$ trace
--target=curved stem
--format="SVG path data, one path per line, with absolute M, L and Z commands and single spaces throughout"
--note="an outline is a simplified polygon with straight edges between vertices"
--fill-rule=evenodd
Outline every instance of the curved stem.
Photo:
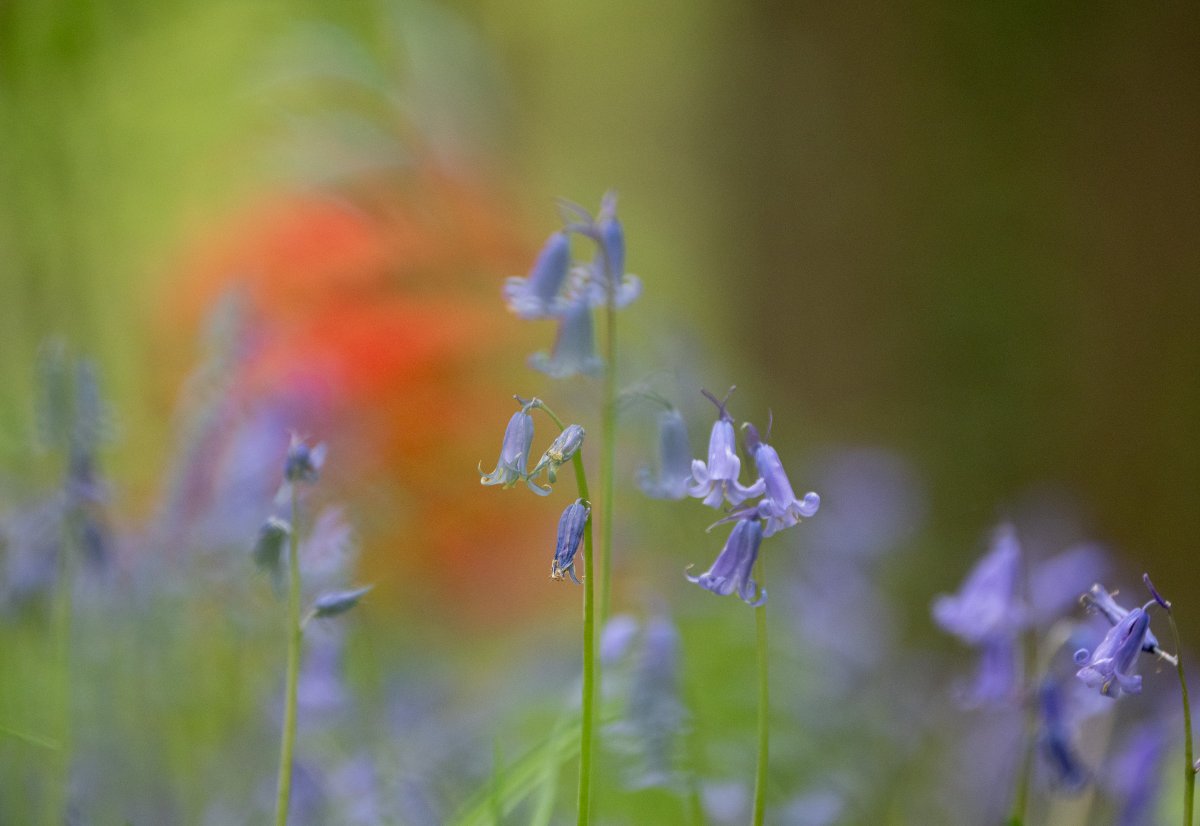
M 758 700 L 758 748 L 754 797 L 753 822 L 754 826 L 762 826 L 764 821 L 767 767 L 769 750 L 769 689 L 768 648 L 766 608 L 765 603 L 755 608 L 757 632 Z M 763 563 L 761 557 L 757 561 L 758 570 L 757 575 L 760 586 L 763 580 Z
M 1196 770 L 1195 766 L 1191 717 L 1189 697 L 1183 663 L 1182 649 L 1179 634 L 1172 610 L 1168 608 L 1167 615 L 1173 638 L 1176 651 L 1176 667 L 1180 683 L 1183 712 L 1185 772 L 1183 820 L 1184 826 L 1192 826 L 1193 820 Z
M 294 484 L 291 493 L 291 525 L 289 555 L 288 637 L 285 706 L 278 779 L 275 822 L 276 826 L 285 826 L 288 817 L 297 713 L 297 692 L 302 631 L 300 616 L 301 585 L 298 555 L 299 545 L 299 534 L 297 496 Z
M 595 690 L 599 677 L 599 664 L 596 656 L 594 592 L 595 571 L 594 567 L 592 518 L 585 523 L 583 542 L 584 564 L 585 570 L 583 604 L 583 669 L 581 709 L 580 757 L 577 825 L 584 826 L 590 822 L 593 741 L 595 724 Z M 577 452 L 573 459 L 579 496 L 586 501 L 591 502 L 581 452 Z

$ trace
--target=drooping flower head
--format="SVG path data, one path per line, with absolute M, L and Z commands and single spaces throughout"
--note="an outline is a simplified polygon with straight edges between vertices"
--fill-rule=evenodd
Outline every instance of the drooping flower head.
M 297 433 L 292 433 L 290 443 L 285 462 L 285 479 L 289 482 L 302 482 L 311 483 L 316 481 L 326 456 L 326 447 L 323 442 L 311 447 Z
M 567 575 L 577 584 L 581 584 L 574 571 L 575 560 L 591 509 L 582 499 L 578 499 L 566 508 L 560 518 L 555 553 L 552 561 L 551 578 L 561 582 Z
M 1080 601 L 1085 607 L 1102 615 L 1112 627 L 1118 624 L 1129 614 L 1129 609 L 1122 607 L 1116 600 L 1101 584 L 1097 583 L 1092 585 L 1091 589 L 1080 597 Z M 1175 657 L 1162 649 L 1156 636 L 1147 628 L 1142 650 L 1153 654 L 1174 664 Z
M 808 518 L 816 514 L 820 504 L 820 496 L 814 492 L 807 492 L 802 500 L 796 498 L 777 451 L 761 439 L 754 425 L 746 422 L 743 426 L 747 447 L 754 459 L 756 469 L 765 486 L 765 496 L 761 504 L 767 517 L 763 536 L 768 537 L 779 531 L 797 524 L 801 518 Z
M 725 499 L 735 507 L 745 500 L 762 494 L 765 489 L 765 482 L 760 478 L 747 488 L 739 483 L 741 461 L 737 454 L 733 420 L 727 409 L 728 392 L 724 400 L 718 400 L 705 389 L 702 393 L 715 404 L 718 410 L 718 418 L 711 430 L 707 463 L 697 460 L 692 461 L 692 472 L 693 482 L 689 490 L 691 496 L 702 499 L 709 507 L 720 508 Z
M 750 511 L 746 517 L 738 520 L 728 538 L 724 547 L 709 570 L 696 577 L 687 574 L 687 579 L 720 596 L 736 593 L 743 601 L 755 607 L 765 603 L 767 596 L 765 589 L 761 589 L 752 577 L 752 570 L 757 558 L 763 535 L 761 518 L 756 509 Z
M 1112 627 L 1093 652 L 1081 649 L 1075 653 L 1075 663 L 1080 666 L 1077 677 L 1090 687 L 1099 688 L 1102 695 L 1118 698 L 1122 693 L 1133 694 L 1141 693 L 1141 676 L 1132 673 L 1138 653 L 1143 649 L 1149 625 L 1149 617 L 1146 610 L 1152 602 L 1145 606 L 1130 610 L 1119 623 Z
M 556 482 L 558 467 L 571 460 L 583 444 L 585 433 L 583 427 L 577 424 L 570 424 L 559 434 L 543 454 L 528 476 L 526 481 L 535 492 L 543 495 L 549 492 L 549 487 L 544 488 L 536 484 L 535 479 L 544 468 L 547 472 L 548 479 L 551 484 Z
M 481 485 L 501 485 L 505 488 L 511 487 L 526 477 L 526 467 L 534 433 L 533 419 L 529 413 L 530 403 L 523 403 L 521 409 L 513 414 L 506 428 L 497 465 L 491 473 L 485 473 L 480 465 L 478 469 L 481 476 Z
M 651 498 L 679 500 L 687 496 L 689 484 L 692 480 L 692 455 L 685 421 L 678 410 L 670 408 L 659 413 L 658 422 L 660 465 L 657 478 L 647 466 L 639 469 L 637 479 L 638 487 Z
M 543 247 L 528 277 L 517 276 L 508 278 L 504 286 L 503 294 L 509 310 L 526 320 L 554 318 L 561 314 L 566 306 L 566 299 L 561 293 L 570 268 L 570 248 L 569 237 L 565 232 L 559 231 L 552 234 Z
M 560 318 L 552 353 L 539 352 L 529 357 L 529 366 L 556 379 L 566 378 L 579 374 L 591 375 L 600 371 L 605 363 L 596 354 L 591 304 L 584 298 L 577 298 L 567 306 Z
M 1014 632 L 1022 622 L 1023 610 L 1018 601 L 1018 578 L 1020 567 L 1020 548 L 1014 529 L 1009 525 L 1003 525 L 994 533 L 990 551 L 974 566 L 957 595 L 941 595 L 934 602 L 932 608 L 933 617 L 940 627 L 971 645 L 976 645 L 996 635 Z

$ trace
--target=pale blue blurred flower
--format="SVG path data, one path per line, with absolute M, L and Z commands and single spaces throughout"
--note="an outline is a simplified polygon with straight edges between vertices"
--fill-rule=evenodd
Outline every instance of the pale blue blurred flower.
M 578 374 L 591 375 L 599 372 L 604 366 L 604 361 L 595 354 L 595 340 L 591 307 L 587 301 L 577 299 L 567 307 L 560 318 L 555 340 L 551 353 L 539 352 L 529 357 L 529 366 L 555 379 L 567 378 Z
M 671 408 L 658 413 L 659 454 L 660 459 L 657 477 L 648 466 L 638 469 L 637 486 L 647 495 L 653 498 L 679 500 L 687 496 L 689 484 L 692 480 L 692 455 L 685 421 L 678 410 Z
M 933 602 L 932 613 L 938 625 L 969 644 L 977 644 L 998 634 L 1011 633 L 1017 629 L 1022 621 L 1024 611 L 1016 596 L 1020 563 L 1020 548 L 1014 529 L 1009 525 L 1002 525 L 994 533 L 990 550 L 974 567 L 957 595 L 941 595 Z
M 640 296 L 642 287 L 640 279 L 635 275 L 625 273 L 626 249 L 624 231 L 616 212 L 616 193 L 610 192 L 603 197 L 601 210 L 590 232 L 599 247 L 589 270 L 578 272 L 578 276 L 585 280 L 590 303 L 595 307 L 608 305 L 610 273 L 614 279 L 612 283 L 613 305 L 618 309 L 627 306 Z
M 1090 781 L 1091 773 L 1080 757 L 1073 743 L 1065 703 L 1067 699 L 1061 686 L 1052 678 L 1047 677 L 1038 689 L 1038 704 L 1040 725 L 1037 740 L 1038 747 L 1044 761 L 1051 771 L 1054 784 L 1057 788 L 1073 793 L 1079 792 Z
M 543 247 L 528 277 L 509 277 L 504 285 L 503 294 L 509 309 L 523 319 L 541 319 L 558 317 L 566 307 L 566 298 L 561 293 L 570 268 L 570 247 L 568 235 L 560 231 L 552 234 Z

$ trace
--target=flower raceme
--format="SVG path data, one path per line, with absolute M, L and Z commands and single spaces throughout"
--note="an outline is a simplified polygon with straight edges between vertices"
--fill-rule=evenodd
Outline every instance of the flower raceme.
M 551 578 L 560 582 L 568 575 L 575 584 L 581 584 L 574 571 L 575 560 L 591 509 L 582 499 L 578 499 L 564 510 L 559 523 L 555 553 L 552 561 Z
M 719 509 L 725 500 L 735 507 L 747 499 L 761 495 L 765 489 L 765 482 L 760 478 L 749 486 L 742 486 L 739 481 L 741 461 L 737 454 L 733 420 L 726 406 L 727 398 L 719 401 L 707 391 L 702 392 L 718 407 L 718 418 L 711 430 L 707 463 L 696 459 L 692 463 L 693 482 L 688 492 L 691 496 L 702 499 L 706 505 Z

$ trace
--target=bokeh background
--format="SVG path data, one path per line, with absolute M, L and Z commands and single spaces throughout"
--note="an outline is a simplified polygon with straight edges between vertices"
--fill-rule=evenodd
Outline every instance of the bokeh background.
M 1189 5 L 894 4 L 437 2 L 46 2 L 5 3 L 0 10 L 0 452 L 6 519 L 15 523 L 60 482 L 64 457 L 38 444 L 38 364 L 50 340 L 94 362 L 105 403 L 98 454 L 111 533 L 105 572 L 80 609 L 104 618 L 79 631 L 73 697 L 79 725 L 77 796 L 103 821 L 251 822 L 257 782 L 272 778 L 270 702 L 281 672 L 270 590 L 245 562 L 290 427 L 329 443 L 331 460 L 317 496 L 357 549 L 343 576 L 378 587 L 338 640 L 359 700 L 333 730 L 365 737 L 378 713 L 412 740 L 388 753 L 402 779 L 396 822 L 441 822 L 490 769 L 494 746 L 519 752 L 554 714 L 528 707 L 529 686 L 561 685 L 548 706 L 570 693 L 577 592 L 545 580 L 559 502 L 478 488 L 473 469 L 492 460 L 514 393 L 541 395 L 580 420 L 592 415 L 599 388 L 583 379 L 557 384 L 525 367 L 526 354 L 549 346 L 551 325 L 516 321 L 498 301 L 503 277 L 525 271 L 556 219 L 557 196 L 593 207 L 614 187 L 645 296 L 622 315 L 621 382 L 655 385 L 688 414 L 698 456 L 710 412 L 697 391 L 737 385 L 736 415 L 775 422 L 775 439 L 798 487 L 821 490 L 826 510 L 768 561 L 781 574 L 778 603 L 817 606 L 781 636 L 815 634 L 779 674 L 830 702 L 839 693 L 807 676 L 826 647 L 848 657 L 847 682 L 876 672 L 893 644 L 919 652 L 914 687 L 963 655 L 929 621 L 929 599 L 956 586 L 1000 519 L 1014 519 L 1035 556 L 1087 541 L 1103 546 L 1114 583 L 1148 570 L 1180 607 L 1186 636 L 1200 642 L 1194 557 L 1200 529 L 1200 336 L 1200 11 Z M 646 503 L 622 485 L 615 607 L 646 617 L 669 605 L 682 627 L 685 682 L 711 774 L 741 779 L 749 742 L 720 746 L 753 712 L 712 652 L 749 657 L 748 610 L 711 603 L 677 574 L 720 548 L 699 508 Z M 779 798 L 800 800 L 779 822 L 878 822 L 837 801 L 866 782 L 851 769 L 823 781 L 815 768 L 835 744 L 904 822 L 942 822 L 956 786 L 937 779 L 951 734 L 908 738 L 928 769 L 900 777 L 901 747 L 861 760 L 887 701 L 870 699 L 818 737 L 800 712 L 781 723 Z M 8 590 L 0 716 L 39 730 L 47 617 L 38 577 Z M 416 760 L 426 740 L 476 755 L 462 779 L 433 786 Z M 620 470 L 627 481 L 652 448 L 651 409 L 626 411 Z M 44 759 L 26 743 L 0 742 L 6 793 L 44 776 Z M 683 819 L 688 806 L 632 795 L 612 822 L 635 822 L 642 804 Z M 715 783 L 705 799 L 715 822 L 740 793 Z M 120 736 L 133 740 L 107 768 L 86 767 Z M 11 527 L 4 550 L 10 581 L 23 571 Z M 145 786 L 123 799 L 110 783 L 137 776 Z M 475 709 L 449 734 L 439 713 Z M 261 778 L 229 767 L 268 756 Z M 121 610 L 102 596 L 116 587 L 135 595 Z

